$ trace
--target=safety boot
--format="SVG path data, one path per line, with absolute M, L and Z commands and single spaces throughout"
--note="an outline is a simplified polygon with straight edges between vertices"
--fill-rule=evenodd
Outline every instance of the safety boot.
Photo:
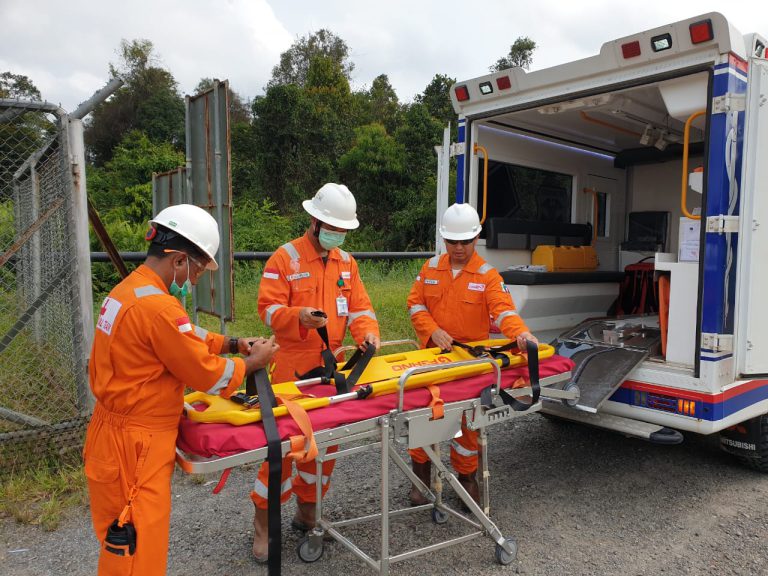
M 461 485 L 469 494 L 476 503 L 480 504 L 480 494 L 479 485 L 476 476 L 476 471 L 468 474 L 458 474 L 458 480 Z M 469 508 L 461 499 L 461 507 L 465 512 L 469 512 Z
M 316 504 L 313 502 L 303 502 L 297 498 L 297 509 L 292 521 L 292 526 L 297 530 L 306 532 L 312 530 L 316 524 Z
M 419 463 L 413 460 L 411 461 L 412 469 L 415 475 L 429 488 L 431 488 L 431 463 L 428 459 L 425 463 Z M 416 485 L 412 483 L 411 490 L 409 496 L 410 502 L 412 506 L 417 506 L 429 503 L 429 499 L 422 493 Z
M 268 559 L 268 510 L 256 507 L 253 522 L 254 528 L 254 532 L 252 553 L 256 562 L 262 563 L 266 563 Z

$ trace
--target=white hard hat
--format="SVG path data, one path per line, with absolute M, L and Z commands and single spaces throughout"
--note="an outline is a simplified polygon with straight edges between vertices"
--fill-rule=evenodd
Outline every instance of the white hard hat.
M 186 204 L 180 204 L 167 207 L 159 212 L 154 219 L 150 220 L 150 224 L 154 225 L 159 224 L 187 239 L 211 259 L 205 268 L 217 271 L 218 267 L 215 257 L 220 241 L 219 230 L 216 220 L 205 210 L 197 206 Z
M 356 202 L 354 196 L 344 184 L 328 183 L 320 188 L 311 200 L 305 200 L 302 204 L 303 208 L 312 216 L 323 222 L 333 226 L 350 230 L 359 228 L 359 222 L 356 217 Z
M 481 227 L 479 217 L 477 212 L 471 205 L 464 203 L 456 203 L 448 207 L 443 216 L 440 228 L 440 233 L 443 238 L 449 240 L 466 240 L 474 238 L 480 233 Z

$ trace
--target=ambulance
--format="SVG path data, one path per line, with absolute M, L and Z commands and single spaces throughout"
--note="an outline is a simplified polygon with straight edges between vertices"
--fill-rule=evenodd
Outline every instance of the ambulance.
M 450 143 L 448 129 L 438 150 L 438 216 L 449 203 L 448 172 L 453 157 L 457 172 L 455 199 L 475 206 L 484 224 L 476 250 L 499 270 L 522 316 L 536 335 L 577 363 L 567 387 L 579 390 L 578 400 L 545 402 L 542 413 L 661 443 L 680 443 L 686 433 L 719 434 L 721 448 L 752 467 L 768 473 L 768 108 L 767 39 L 755 33 L 743 35 L 720 13 L 708 13 L 604 43 L 597 55 L 541 70 L 508 69 L 455 83 L 449 93 L 458 116 L 457 142 Z

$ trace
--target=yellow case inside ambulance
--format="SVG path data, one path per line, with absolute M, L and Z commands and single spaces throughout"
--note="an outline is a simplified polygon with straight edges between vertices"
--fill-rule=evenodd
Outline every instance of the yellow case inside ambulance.
M 598 258 L 594 248 L 591 246 L 564 246 L 540 245 L 533 251 L 531 264 L 536 265 L 541 265 L 546 266 L 548 272 L 574 272 L 595 270 L 598 265 Z

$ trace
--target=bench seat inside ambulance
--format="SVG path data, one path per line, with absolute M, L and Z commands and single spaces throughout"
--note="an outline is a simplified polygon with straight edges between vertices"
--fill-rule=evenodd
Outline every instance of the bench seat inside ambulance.
M 520 270 L 500 270 L 501 276 L 511 293 L 519 313 L 533 333 L 544 341 L 548 341 L 587 318 L 605 316 L 618 295 L 620 284 L 624 277 L 624 272 L 599 270 L 570 272 L 544 272 Z M 506 218 L 489 218 L 486 223 L 486 249 L 533 251 L 538 245 L 567 246 L 587 246 L 591 243 L 592 227 L 588 224 L 525 221 Z

